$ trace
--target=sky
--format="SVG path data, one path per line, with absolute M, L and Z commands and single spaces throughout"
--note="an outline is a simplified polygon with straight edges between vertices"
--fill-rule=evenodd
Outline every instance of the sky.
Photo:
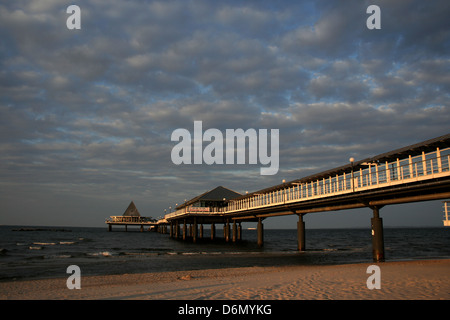
M 220 185 L 241 193 L 250 192 L 347 164 L 349 158 L 362 159 L 449 133 L 450 57 L 450 2 L 434 0 L 364 1 L 359 0 L 327 1 L 213 1 L 203 0 L 145 1 L 18 0 L 0 2 L 0 225 L 88 226 L 101 227 L 110 215 L 122 215 L 132 199 L 142 215 L 157 218 L 172 207 Z M 194 121 L 202 121 L 203 129 L 279 129 L 279 169 L 276 175 L 260 175 L 260 164 L 174 164 L 170 154 L 177 142 L 171 141 L 171 132 L 182 127 L 193 132 Z M 442 226 L 442 201 L 386 206 L 380 212 L 386 226 Z M 305 216 L 306 228 L 370 227 L 371 209 L 354 210 L 310 214 Z M 297 216 L 265 219 L 266 228 L 296 228 Z M 367 29 L 367 6 L 379 5 L 381 29 Z M 66 22 L 72 15 L 65 10 L 72 4 L 80 6 L 80 29 L 68 29 Z

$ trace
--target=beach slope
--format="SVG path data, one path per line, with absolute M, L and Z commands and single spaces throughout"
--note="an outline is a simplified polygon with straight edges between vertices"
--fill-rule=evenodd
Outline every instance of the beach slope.
M 305 266 L 259 267 L 216 269 L 155 273 L 96 276 L 81 276 L 81 289 L 69 290 L 66 285 L 67 278 L 0 282 L 0 299 L 4 300 L 13 299 L 17 300 L 52 299 L 87 300 L 110 299 L 121 300 L 125 299 L 138 300 L 144 299 L 161 300 L 225 299 L 230 300 L 374 300 L 382 299 L 397 300 L 448 300 L 450 296 L 450 260 L 422 260 L 420 261 L 390 262 L 376 264 L 380 267 L 380 289 L 368 289 L 367 280 L 372 274 L 366 272 L 371 263 L 358 264 Z

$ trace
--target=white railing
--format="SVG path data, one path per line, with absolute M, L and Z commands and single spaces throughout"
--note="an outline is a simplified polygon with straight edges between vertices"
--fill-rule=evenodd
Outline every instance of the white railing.
M 450 175 L 449 162 L 450 164 L 450 148 L 440 150 L 437 147 L 436 151 L 413 157 L 411 156 L 391 162 L 379 163 L 367 163 L 365 169 L 361 168 L 352 172 L 330 176 L 312 181 L 300 183 L 294 183 L 276 191 L 257 194 L 243 199 L 231 200 L 227 208 L 227 212 L 235 212 L 296 202 L 373 189 L 435 178 Z
M 110 216 L 110 218 L 105 220 L 108 223 L 148 223 L 156 221 L 154 220 L 153 219 L 148 217 L 134 216 Z
M 209 207 L 203 207 L 187 206 L 183 208 L 182 208 L 171 213 L 165 215 L 165 219 L 172 218 L 178 216 L 189 214 L 203 215 L 207 215 L 223 213 L 225 212 L 225 208 Z
M 399 158 L 392 162 L 362 164 L 367 167 L 364 169 L 358 165 L 359 169 L 351 172 L 333 175 L 320 179 L 305 182 L 293 183 L 281 189 L 269 192 L 260 193 L 241 199 L 230 200 L 226 208 L 212 208 L 199 210 L 198 207 L 187 206 L 174 212 L 165 215 L 166 219 L 189 214 L 223 214 L 298 202 L 361 191 L 431 179 L 450 175 L 450 147 L 442 150 L 438 148 L 434 151 L 413 157 Z

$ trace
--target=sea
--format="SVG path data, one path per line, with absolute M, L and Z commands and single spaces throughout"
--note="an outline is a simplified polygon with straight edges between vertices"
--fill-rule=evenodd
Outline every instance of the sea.
M 118 226 L 109 233 L 107 228 L 20 226 L 0 226 L 0 281 L 69 277 L 67 268 L 71 265 L 78 265 L 82 275 L 102 275 L 144 273 L 261 266 L 323 265 L 373 262 L 372 255 L 371 229 L 306 229 L 306 252 L 297 252 L 297 231 L 285 229 L 264 229 L 264 247 L 258 248 L 256 230 L 243 230 L 242 240 L 236 243 L 225 241 L 221 236 L 222 230 L 216 229 L 217 238 L 213 241 L 209 239 L 209 229 L 204 229 L 204 238 L 194 243 L 188 240 L 172 239 L 169 235 L 150 231 L 139 232 L 139 228 L 128 227 L 128 232 Z M 441 227 L 429 228 L 394 228 L 384 227 L 384 236 L 386 261 L 399 261 L 429 259 L 450 259 L 450 228 Z

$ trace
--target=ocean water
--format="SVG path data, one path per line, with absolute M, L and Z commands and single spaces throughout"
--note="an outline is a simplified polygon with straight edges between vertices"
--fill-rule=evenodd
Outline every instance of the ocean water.
M 38 227 L 0 226 L 0 281 L 62 277 L 68 277 L 66 270 L 69 265 L 79 265 L 82 275 L 100 275 L 204 269 L 234 267 L 339 264 L 363 262 L 372 262 L 371 229 L 306 229 L 306 252 L 297 252 L 297 230 L 264 230 L 264 248 L 258 248 L 256 240 L 256 230 L 243 230 L 242 242 L 236 243 L 226 242 L 220 237 L 223 233 L 221 229 L 216 230 L 217 240 L 202 239 L 195 244 L 189 241 L 171 239 L 169 235 L 146 231 L 140 233 L 138 228 L 128 227 L 128 233 L 121 227 L 115 227 L 111 233 L 106 228 L 58 227 Z M 429 259 L 450 259 L 450 228 L 384 228 L 386 261 Z M 203 238 L 209 238 L 209 230 L 205 228 Z

